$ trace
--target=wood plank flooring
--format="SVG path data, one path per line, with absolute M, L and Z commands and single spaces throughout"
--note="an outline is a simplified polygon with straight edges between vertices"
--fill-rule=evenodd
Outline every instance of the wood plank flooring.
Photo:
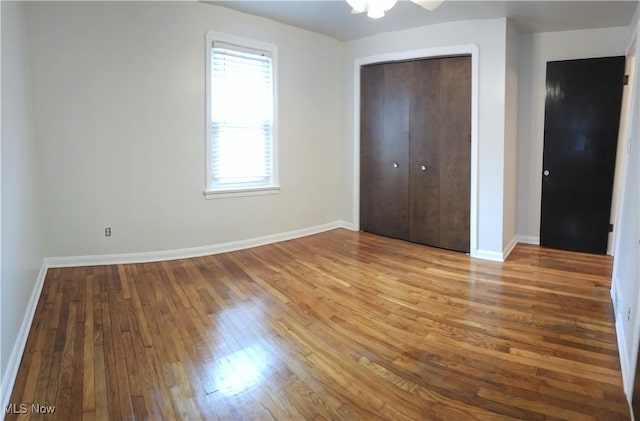
M 609 291 L 611 258 L 551 250 L 519 244 L 504 264 L 475 260 L 463 255 L 363 233 L 336 230 L 322 234 L 242 251 L 199 258 L 156 263 L 57 269 L 48 271 L 10 403 L 28 405 L 27 414 L 9 414 L 5 419 L 82 420 L 270 420 L 514 420 L 628 420 L 630 415 L 623 392 Z M 53 416 L 31 412 L 31 404 L 56 405 Z

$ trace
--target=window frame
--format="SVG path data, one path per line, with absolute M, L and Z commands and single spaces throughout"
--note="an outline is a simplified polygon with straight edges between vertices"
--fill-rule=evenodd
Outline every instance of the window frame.
M 275 194 L 280 191 L 279 176 L 278 151 L 278 62 L 277 47 L 272 44 L 212 31 L 208 31 L 205 35 L 205 152 L 205 184 L 204 195 L 205 199 L 223 198 Z M 212 146 L 211 111 L 211 69 L 212 49 L 214 41 L 236 46 L 240 49 L 246 49 L 264 51 L 271 55 L 272 67 L 273 110 L 272 139 L 272 159 L 273 163 L 271 184 L 264 186 L 255 186 L 224 188 L 213 186 L 211 177 L 212 173 Z

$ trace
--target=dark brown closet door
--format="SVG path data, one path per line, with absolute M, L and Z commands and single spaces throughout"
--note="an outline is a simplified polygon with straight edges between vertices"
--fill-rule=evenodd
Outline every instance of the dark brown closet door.
M 409 192 L 408 175 L 408 161 L 409 99 L 411 75 L 411 63 L 405 62 L 366 66 L 361 68 L 361 139 L 360 160 L 361 164 L 360 185 L 360 222 L 362 230 L 386 236 L 408 240 L 408 196 Z
M 441 116 L 440 91 L 441 66 L 440 59 L 414 61 L 414 88 L 411 99 L 410 168 L 409 235 L 410 241 L 428 245 L 439 246 L 440 238 L 440 164 L 439 153 Z
M 469 252 L 470 236 L 470 196 L 471 174 L 471 57 L 453 57 L 441 60 L 441 87 L 440 98 L 441 104 L 440 145 L 439 155 L 440 163 L 439 173 L 440 179 L 440 238 L 439 247 L 465 252 Z
M 451 57 L 414 61 L 414 91 L 411 99 L 410 182 L 409 208 L 410 212 L 410 241 L 465 252 L 469 252 L 470 234 L 471 90 L 471 57 Z

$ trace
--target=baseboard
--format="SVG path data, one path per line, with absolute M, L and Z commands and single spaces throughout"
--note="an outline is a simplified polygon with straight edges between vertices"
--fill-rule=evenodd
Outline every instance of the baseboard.
M 610 295 L 614 312 L 614 316 L 617 320 L 618 314 L 618 299 L 619 299 L 615 277 L 612 277 L 612 281 L 610 291 Z
M 73 267 L 120 264 L 143 263 L 190 258 L 211 255 L 240 250 L 298 238 L 340 228 L 353 230 L 353 225 L 344 221 L 335 221 L 329 223 L 292 231 L 248 239 L 205 246 L 161 251 L 118 254 L 60 257 L 53 257 L 45 258 L 46 265 L 51 268 L 60 267 Z
M 476 253 L 474 257 L 480 259 L 499 262 L 503 262 L 504 260 L 503 255 L 501 252 L 497 252 L 480 249 L 477 249 Z
M 623 383 L 623 390 L 630 406 L 633 390 L 633 384 L 635 375 L 634 371 L 635 367 L 632 366 L 632 362 L 628 358 L 628 350 L 623 328 L 621 323 L 625 320 L 617 315 L 620 313 L 616 307 L 618 306 L 617 299 L 618 294 L 617 287 L 617 282 L 616 278 L 613 278 L 610 293 L 614 310 L 616 336 L 618 348 L 621 371 Z M 631 416 L 633 420 L 633 411 L 630 409 Z
M 47 271 L 46 263 L 44 260 L 30 297 L 21 326 L 9 359 L 5 375 L 2 379 L 1 390 L 0 394 L 2 409 L 2 415 L 0 418 L 4 419 L 6 405 L 8 405 L 25 348 L 31 326 L 43 286 Z
M 343 228 L 352 231 L 357 231 L 354 224 L 350 222 L 344 221 L 341 220 L 341 221 L 336 222 L 339 224 L 339 228 Z
M 502 252 L 502 261 L 505 261 L 518 243 L 517 238 L 515 235 L 504 248 Z
M 630 362 L 627 355 L 627 346 L 623 331 L 623 327 L 621 325 L 621 320 L 616 317 L 615 326 L 621 369 L 623 384 L 623 389 L 628 401 L 630 401 L 633 385 L 632 383 L 634 376 Z
M 519 243 L 538 245 L 540 244 L 540 240 L 539 236 L 535 236 L 517 235 L 515 240 Z
M 480 259 L 499 262 L 504 262 L 509 255 L 517 244 L 517 237 L 514 236 L 508 244 L 504 248 L 502 252 L 498 252 L 480 249 L 478 249 L 473 257 Z

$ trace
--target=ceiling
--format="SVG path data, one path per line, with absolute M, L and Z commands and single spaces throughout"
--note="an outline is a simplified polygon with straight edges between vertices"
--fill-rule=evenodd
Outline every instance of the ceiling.
M 400 0 L 382 19 L 371 19 L 364 14 L 352 15 L 350 6 L 343 0 L 308 0 L 294 1 L 288 0 L 272 1 L 218 0 L 206 2 L 275 20 L 280 22 L 326 35 L 339 40 L 346 41 L 381 33 L 446 22 L 477 19 L 489 19 L 503 17 L 509 17 L 521 32 L 544 32 L 622 26 L 629 25 L 638 4 L 638 0 L 616 1 L 486 1 L 481 0 L 469 1 L 447 0 L 434 11 L 430 12 L 407 0 Z

